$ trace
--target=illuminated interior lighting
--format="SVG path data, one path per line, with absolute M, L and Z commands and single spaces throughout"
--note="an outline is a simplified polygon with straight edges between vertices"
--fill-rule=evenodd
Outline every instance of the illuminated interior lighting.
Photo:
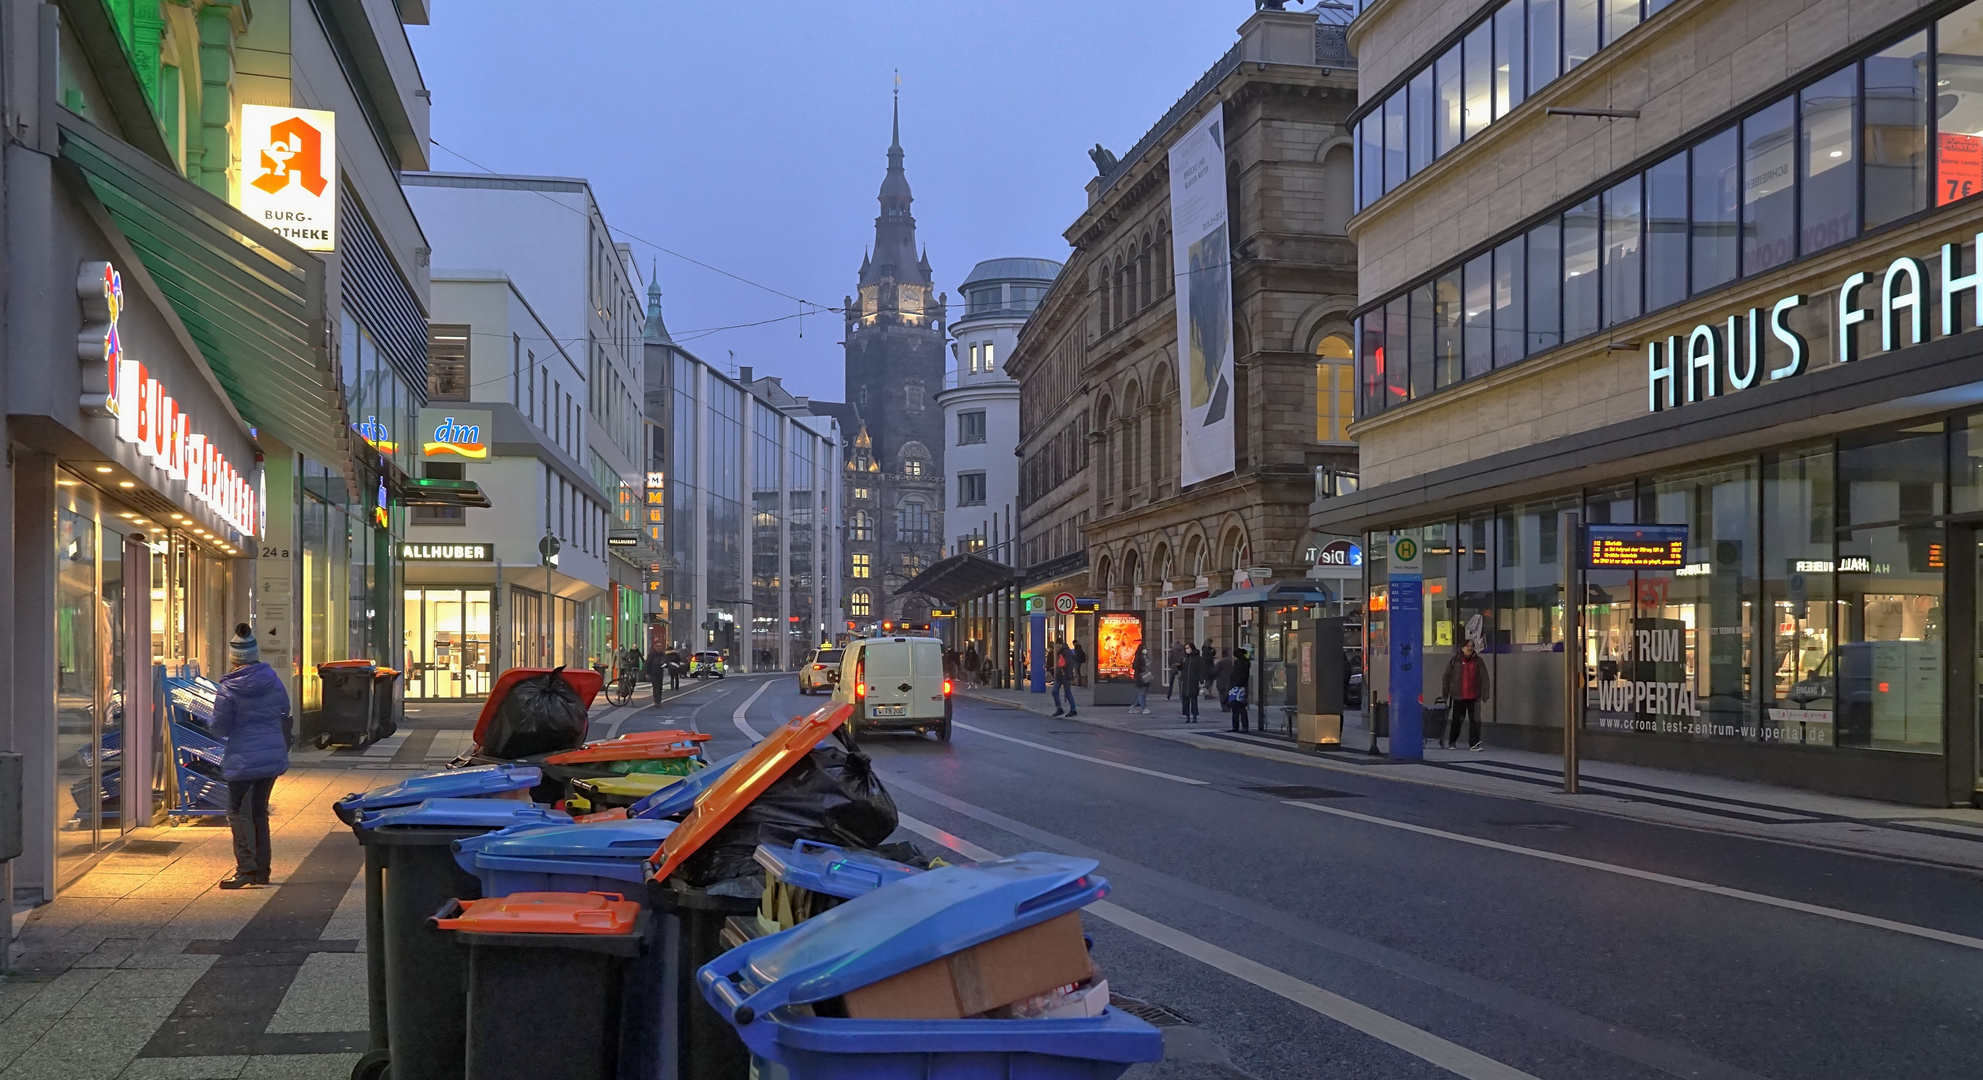
M 95 466 L 95 471 L 100 474 L 108 474 L 112 472 L 113 468 L 109 466 Z
M 137 485 L 132 481 L 119 481 L 119 487 L 127 489 L 133 488 Z

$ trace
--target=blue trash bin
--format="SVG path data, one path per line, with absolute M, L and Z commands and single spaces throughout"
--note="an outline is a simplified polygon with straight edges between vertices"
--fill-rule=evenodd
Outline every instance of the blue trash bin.
M 922 871 L 918 868 L 862 851 L 849 851 L 835 845 L 803 839 L 786 848 L 760 844 L 753 856 L 766 872 L 766 887 L 758 915 L 759 932 L 765 936 L 791 927 L 784 918 L 787 912 L 795 922 L 802 922 L 846 901 Z
M 732 765 L 750 750 L 747 749 L 688 775 L 676 783 L 669 785 L 638 801 L 628 808 L 628 818 L 657 820 L 679 818 L 690 810 L 701 793 L 721 779 Z
M 697 981 L 706 1000 L 733 1025 L 753 1055 L 754 1075 L 806 1080 L 974 1080 L 989 1076 L 1019 1080 L 1112 1080 L 1136 1062 L 1161 1060 L 1163 1043 L 1157 1028 L 1111 1007 L 1089 1018 L 1018 1020 L 874 1020 L 803 1015 L 788 1006 L 821 1003 L 971 947 L 1064 915 L 1106 895 L 1108 883 L 1095 875 L 1096 861 L 1049 854 L 1031 853 L 977 865 L 945 867 L 898 880 L 781 933 L 746 943 L 700 968 Z
M 467 951 L 457 940 L 432 925 L 432 916 L 451 900 L 479 898 L 479 881 L 456 866 L 451 845 L 458 840 L 520 825 L 571 824 L 569 814 L 513 799 L 477 798 L 433 798 L 414 805 L 364 812 L 355 827 L 382 871 L 378 950 L 381 955 L 386 1044 L 394 1076 L 458 1080 L 463 1076 L 466 1032 Z

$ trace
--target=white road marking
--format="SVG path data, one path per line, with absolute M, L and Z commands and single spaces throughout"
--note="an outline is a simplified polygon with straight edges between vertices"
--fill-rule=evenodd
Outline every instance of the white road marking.
M 772 684 L 772 680 L 766 679 L 733 713 L 733 723 L 744 735 L 754 743 L 761 740 L 762 736 L 746 722 L 746 715 L 749 708 Z
M 1512 853 L 1637 879 L 1809 914 L 1977 950 L 1983 950 L 1983 939 L 1853 912 L 1624 866 L 1496 841 L 1312 803 L 1284 799 L 1285 805 L 1503 852 Z
M 984 729 L 960 722 L 952 721 L 955 727 L 981 735 L 1021 745 L 1057 755 L 1193 786 L 1209 786 L 1209 782 L 1078 753 Z
M 372 744 L 362 751 L 362 756 L 367 758 L 392 757 L 406 740 L 411 731 L 402 731 Z
M 1098 901 L 1082 909 L 1126 930 L 1277 995 L 1469 1080 L 1538 1080 L 1534 1076 L 1373 1009 L 1107 901 Z M 998 854 L 908 815 L 899 815 L 902 826 L 975 861 L 998 859 Z
M 601 717 L 599 722 L 606 724 L 604 738 L 617 738 L 621 727 L 626 720 L 647 707 L 643 705 L 630 705 L 617 708 Z

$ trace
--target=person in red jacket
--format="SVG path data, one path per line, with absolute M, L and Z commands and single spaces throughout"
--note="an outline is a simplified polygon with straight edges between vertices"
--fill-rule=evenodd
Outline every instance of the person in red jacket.
M 1469 720 L 1469 750 L 1482 751 L 1480 704 L 1488 700 L 1490 691 L 1487 667 L 1469 639 L 1462 643 L 1449 662 L 1442 681 L 1442 695 L 1449 703 L 1449 717 L 1448 731 L 1440 744 L 1442 748 L 1457 747 L 1463 716 Z

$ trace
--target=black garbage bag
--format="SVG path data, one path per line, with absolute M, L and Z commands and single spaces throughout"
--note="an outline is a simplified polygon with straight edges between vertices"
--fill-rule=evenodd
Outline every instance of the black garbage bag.
M 885 843 L 900 823 L 896 806 L 875 774 L 870 759 L 836 733 L 832 740 L 821 744 L 796 763 L 685 862 L 682 871 L 691 886 L 705 887 L 720 881 L 763 872 L 753 857 L 758 845 L 789 846 L 802 839 L 868 850 Z
M 544 674 L 523 679 L 512 686 L 498 706 L 486 732 L 481 753 L 490 759 L 509 760 L 578 748 L 584 743 L 588 724 L 588 711 L 577 690 L 564 680 L 561 667 Z

